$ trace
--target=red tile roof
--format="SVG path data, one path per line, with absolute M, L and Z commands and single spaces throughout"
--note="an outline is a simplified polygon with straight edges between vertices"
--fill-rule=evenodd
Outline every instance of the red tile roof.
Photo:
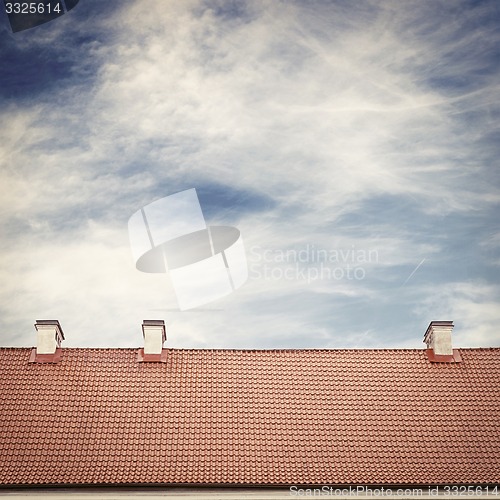
M 329 484 L 479 484 L 500 482 L 500 349 L 460 349 L 461 363 L 431 363 L 424 350 L 167 350 L 167 363 L 138 363 L 136 349 L 62 349 L 62 360 L 56 364 L 29 363 L 31 349 L 0 348 L 0 484 L 125 484 L 138 483 L 236 485 Z

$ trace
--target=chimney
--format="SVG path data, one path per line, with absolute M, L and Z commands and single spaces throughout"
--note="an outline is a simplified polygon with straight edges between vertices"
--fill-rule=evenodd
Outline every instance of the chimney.
M 427 346 L 427 356 L 430 362 L 437 362 L 452 363 L 461 361 L 461 356 L 459 350 L 452 347 L 452 339 L 453 321 L 432 321 L 427 328 L 424 338 L 424 342 Z
M 36 347 L 32 349 L 29 361 L 31 363 L 58 363 L 62 358 L 62 354 L 61 343 L 64 338 L 63 332 L 58 320 L 36 320 L 35 325 L 34 325 L 37 332 L 37 342 Z
M 162 355 L 163 344 L 166 340 L 166 328 L 163 320 L 144 320 L 142 326 L 144 341 L 144 355 Z
M 435 355 L 453 355 L 451 334 L 454 326 L 452 321 L 431 321 L 424 336 L 424 341 L 427 345 L 428 349 L 432 349 Z
M 61 347 L 61 343 L 64 338 L 63 332 L 58 320 L 36 320 L 35 327 L 37 331 L 37 338 L 36 355 L 53 355 L 56 353 L 56 349 Z

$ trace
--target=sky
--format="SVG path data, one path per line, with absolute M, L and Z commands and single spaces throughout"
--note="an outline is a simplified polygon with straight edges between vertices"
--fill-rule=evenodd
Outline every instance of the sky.
M 454 320 L 453 347 L 500 347 L 500 1 L 428 0 L 342 1 L 82 0 L 72 11 L 46 24 L 13 34 L 4 11 L 0 12 L 0 346 L 29 347 L 37 342 L 33 325 L 36 319 L 59 319 L 65 335 L 64 347 L 137 347 L 143 344 L 141 324 L 144 319 L 165 319 L 168 348 L 424 348 L 423 337 L 430 320 Z M 130 216 L 154 201 L 195 187 L 206 222 L 211 225 L 229 225 L 240 231 L 247 259 L 248 279 L 237 291 L 198 308 L 180 312 L 169 273 L 144 273 L 136 269 L 127 230 Z

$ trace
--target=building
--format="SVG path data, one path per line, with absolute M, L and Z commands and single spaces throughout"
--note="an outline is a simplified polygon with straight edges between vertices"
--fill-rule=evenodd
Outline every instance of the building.
M 136 488 L 154 486 L 161 488 L 183 487 L 199 493 L 201 487 L 228 488 L 239 498 L 251 488 L 271 488 L 299 496 L 325 487 L 401 488 L 466 487 L 475 487 L 483 498 L 500 480 L 500 348 L 452 349 L 452 321 L 432 321 L 425 334 L 426 349 L 310 349 L 288 350 L 163 349 L 166 333 L 163 321 L 143 321 L 144 348 L 135 349 L 62 348 L 64 334 L 58 321 L 43 320 L 36 323 L 38 345 L 34 348 L 0 348 L 0 484 L 5 488 L 105 486 Z

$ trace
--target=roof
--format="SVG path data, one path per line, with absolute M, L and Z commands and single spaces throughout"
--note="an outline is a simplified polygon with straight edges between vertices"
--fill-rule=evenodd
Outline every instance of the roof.
M 460 349 L 461 363 L 430 363 L 425 350 L 166 350 L 166 363 L 138 363 L 136 349 L 63 348 L 59 364 L 29 363 L 31 348 L 4 348 L 0 350 L 0 485 L 110 484 L 205 484 L 210 485 L 369 484 L 491 484 L 500 482 L 500 348 Z

